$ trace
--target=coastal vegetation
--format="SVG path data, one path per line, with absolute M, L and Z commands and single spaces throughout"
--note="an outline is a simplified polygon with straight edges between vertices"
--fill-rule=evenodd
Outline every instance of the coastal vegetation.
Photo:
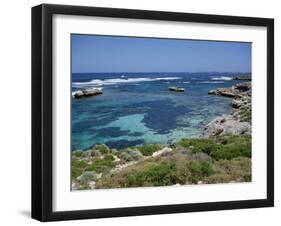
M 249 136 L 225 135 L 224 136 L 207 139 L 183 139 L 179 142 L 171 145 L 147 145 L 132 147 L 122 150 L 108 149 L 108 152 L 100 155 L 96 154 L 99 147 L 95 147 L 92 149 L 84 152 L 76 151 L 72 153 L 72 177 L 74 189 L 109 188 L 135 187 L 152 186 L 162 186 L 192 184 L 225 183 L 230 182 L 246 182 L 251 180 L 251 140 Z

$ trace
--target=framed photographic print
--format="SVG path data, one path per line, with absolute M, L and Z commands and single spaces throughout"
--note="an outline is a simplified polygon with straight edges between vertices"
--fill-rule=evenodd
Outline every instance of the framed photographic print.
M 263 207 L 269 207 L 274 205 L 274 64 L 274 19 L 137 10 L 42 4 L 32 8 L 32 217 L 41 221 L 47 221 L 126 216 Z

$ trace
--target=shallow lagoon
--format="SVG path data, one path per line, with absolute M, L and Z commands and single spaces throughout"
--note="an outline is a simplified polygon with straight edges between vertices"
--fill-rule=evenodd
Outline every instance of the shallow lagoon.
M 217 116 L 224 114 L 230 113 L 232 109 L 230 105 L 231 99 L 223 97 L 208 95 L 208 91 L 220 87 L 228 87 L 239 82 L 230 79 L 235 74 L 201 73 L 104 73 L 95 74 L 72 74 L 72 91 L 84 87 L 102 87 L 104 93 L 98 96 L 81 99 L 72 99 L 72 150 L 82 149 L 86 149 L 101 143 L 108 145 L 109 147 L 118 149 L 126 147 L 151 143 L 159 143 L 163 144 L 176 142 L 182 138 L 200 136 L 202 130 L 207 123 Z M 176 93 L 168 90 L 169 86 L 185 87 L 186 92 L 182 93 Z

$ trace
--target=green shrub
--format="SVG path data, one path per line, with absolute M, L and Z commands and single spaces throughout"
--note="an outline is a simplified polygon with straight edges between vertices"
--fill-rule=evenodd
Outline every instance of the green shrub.
M 148 160 L 142 163 L 132 166 L 119 172 L 113 174 L 109 174 L 97 181 L 96 188 L 111 188 L 130 187 L 134 187 L 157 186 L 162 186 L 171 185 L 176 183 L 176 172 L 174 163 L 157 163 L 153 161 Z
M 107 155 L 109 156 L 106 156 L 102 159 L 96 159 L 92 164 L 87 166 L 85 169 L 87 171 L 94 171 L 98 173 L 104 173 L 110 171 L 110 169 L 114 168 L 115 164 L 113 161 L 114 160 L 113 156 Z
M 214 173 L 214 171 L 210 162 L 204 161 L 197 161 L 185 159 L 181 159 L 178 163 L 177 161 L 176 170 L 177 180 L 179 184 L 194 183 L 198 183 L 199 180 L 203 180 L 204 178 L 209 176 Z
M 87 162 L 86 162 L 83 160 L 76 159 L 72 158 L 72 167 L 81 168 L 86 168 L 84 167 L 88 166 Z
M 210 162 L 204 161 L 200 161 L 198 162 L 199 164 L 200 173 L 201 177 L 204 177 L 209 176 L 214 173 L 214 171 L 212 167 L 212 163 L 211 165 Z
M 161 164 L 157 165 L 152 165 L 146 169 L 136 172 L 137 173 L 127 175 L 127 184 L 129 187 L 150 186 L 165 186 L 175 184 L 176 182 L 175 165 L 173 164 Z
M 80 157 L 82 157 L 83 153 L 83 151 L 76 151 L 72 152 L 72 155 L 79 158 Z
M 110 153 L 110 149 L 107 145 L 103 144 L 98 144 L 92 149 L 95 150 L 99 150 L 102 154 L 106 154 Z
M 72 179 L 75 179 L 76 178 L 82 174 L 84 170 L 88 165 L 84 160 L 81 160 L 77 159 L 74 157 L 73 159 L 72 157 L 71 166 L 71 175 Z
M 216 144 L 214 140 L 210 139 L 199 139 L 193 138 L 195 139 L 182 139 L 180 142 L 181 145 L 186 148 L 190 150 L 194 153 L 199 152 L 203 152 L 209 155 L 211 155 L 209 154 L 219 148 L 219 145 Z
M 211 153 L 211 157 L 217 159 L 215 160 L 223 159 L 227 159 L 229 160 L 236 157 L 242 156 L 247 157 L 251 157 L 251 149 L 248 147 L 244 145 L 226 145 L 221 148 Z
M 216 137 L 215 139 L 216 143 L 226 145 L 232 144 L 236 145 L 245 144 L 251 144 L 251 136 L 247 135 L 235 135 L 227 134 L 225 135 Z
M 187 148 L 194 153 L 203 152 L 209 155 L 213 158 L 217 160 L 222 159 L 230 159 L 241 156 L 247 157 L 251 157 L 251 136 L 231 135 L 225 135 L 223 136 L 219 136 L 213 139 L 183 139 L 179 142 L 183 147 Z
M 109 154 L 105 155 L 103 159 L 106 161 L 113 161 L 114 159 L 113 155 L 112 154 Z
M 185 159 L 181 159 L 181 160 L 177 162 L 176 167 L 176 172 L 177 182 L 181 184 L 185 184 L 190 182 L 192 175 L 190 168 L 190 161 Z
M 161 149 L 161 146 L 157 144 L 147 144 L 149 145 L 145 145 L 137 147 L 136 148 L 145 156 L 150 156 L 155 152 Z
M 214 165 L 214 174 L 209 177 L 205 179 L 206 182 L 211 184 L 218 183 L 226 183 L 232 181 L 243 182 L 247 182 L 251 181 L 251 159 L 246 157 L 240 157 L 238 158 L 234 158 L 230 160 L 220 160 L 215 162 Z
M 125 151 L 120 151 L 120 153 L 118 153 L 118 157 L 120 158 L 123 163 L 126 162 L 132 161 L 133 159 L 134 158 Z
M 72 165 L 71 171 L 71 175 L 72 179 L 75 179 L 83 173 L 83 169 L 73 166 Z
M 82 186 L 89 186 L 82 182 L 88 180 L 92 173 L 102 173 L 102 176 L 95 180 L 95 188 L 102 188 L 140 187 L 151 186 L 164 186 L 176 184 L 195 184 L 202 180 L 205 183 L 219 183 L 251 181 L 251 136 L 242 135 L 224 135 L 206 139 L 183 139 L 172 147 L 173 151 L 168 154 L 152 158 L 143 158 L 143 156 L 151 156 L 154 152 L 159 150 L 165 146 L 153 144 L 119 150 L 114 153 L 109 149 L 102 145 L 98 146 L 100 152 L 104 153 L 101 157 L 97 156 L 93 159 L 90 155 L 84 156 L 77 153 L 72 155 L 72 178 Z M 119 163 L 115 163 L 115 156 L 119 157 L 122 165 L 125 162 L 143 159 L 125 168 L 111 171 Z M 83 175 L 87 171 L 91 172 Z
M 217 149 L 210 153 L 211 157 L 217 159 L 215 160 L 223 159 L 227 159 L 229 160 L 236 157 L 251 157 L 251 138 L 250 136 L 226 135 L 225 136 L 217 137 L 216 140 L 220 145 L 220 148 Z

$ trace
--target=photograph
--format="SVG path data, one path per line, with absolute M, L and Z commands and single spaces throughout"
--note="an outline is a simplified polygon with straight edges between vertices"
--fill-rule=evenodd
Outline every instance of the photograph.
M 82 190 L 163 186 L 195 186 L 209 184 L 232 183 L 244 183 L 251 182 L 252 169 L 251 164 L 251 132 L 252 128 L 251 117 L 251 89 L 252 43 L 227 41 L 180 39 L 149 37 L 137 37 L 84 34 L 71 34 L 71 151 L 71 190 Z

